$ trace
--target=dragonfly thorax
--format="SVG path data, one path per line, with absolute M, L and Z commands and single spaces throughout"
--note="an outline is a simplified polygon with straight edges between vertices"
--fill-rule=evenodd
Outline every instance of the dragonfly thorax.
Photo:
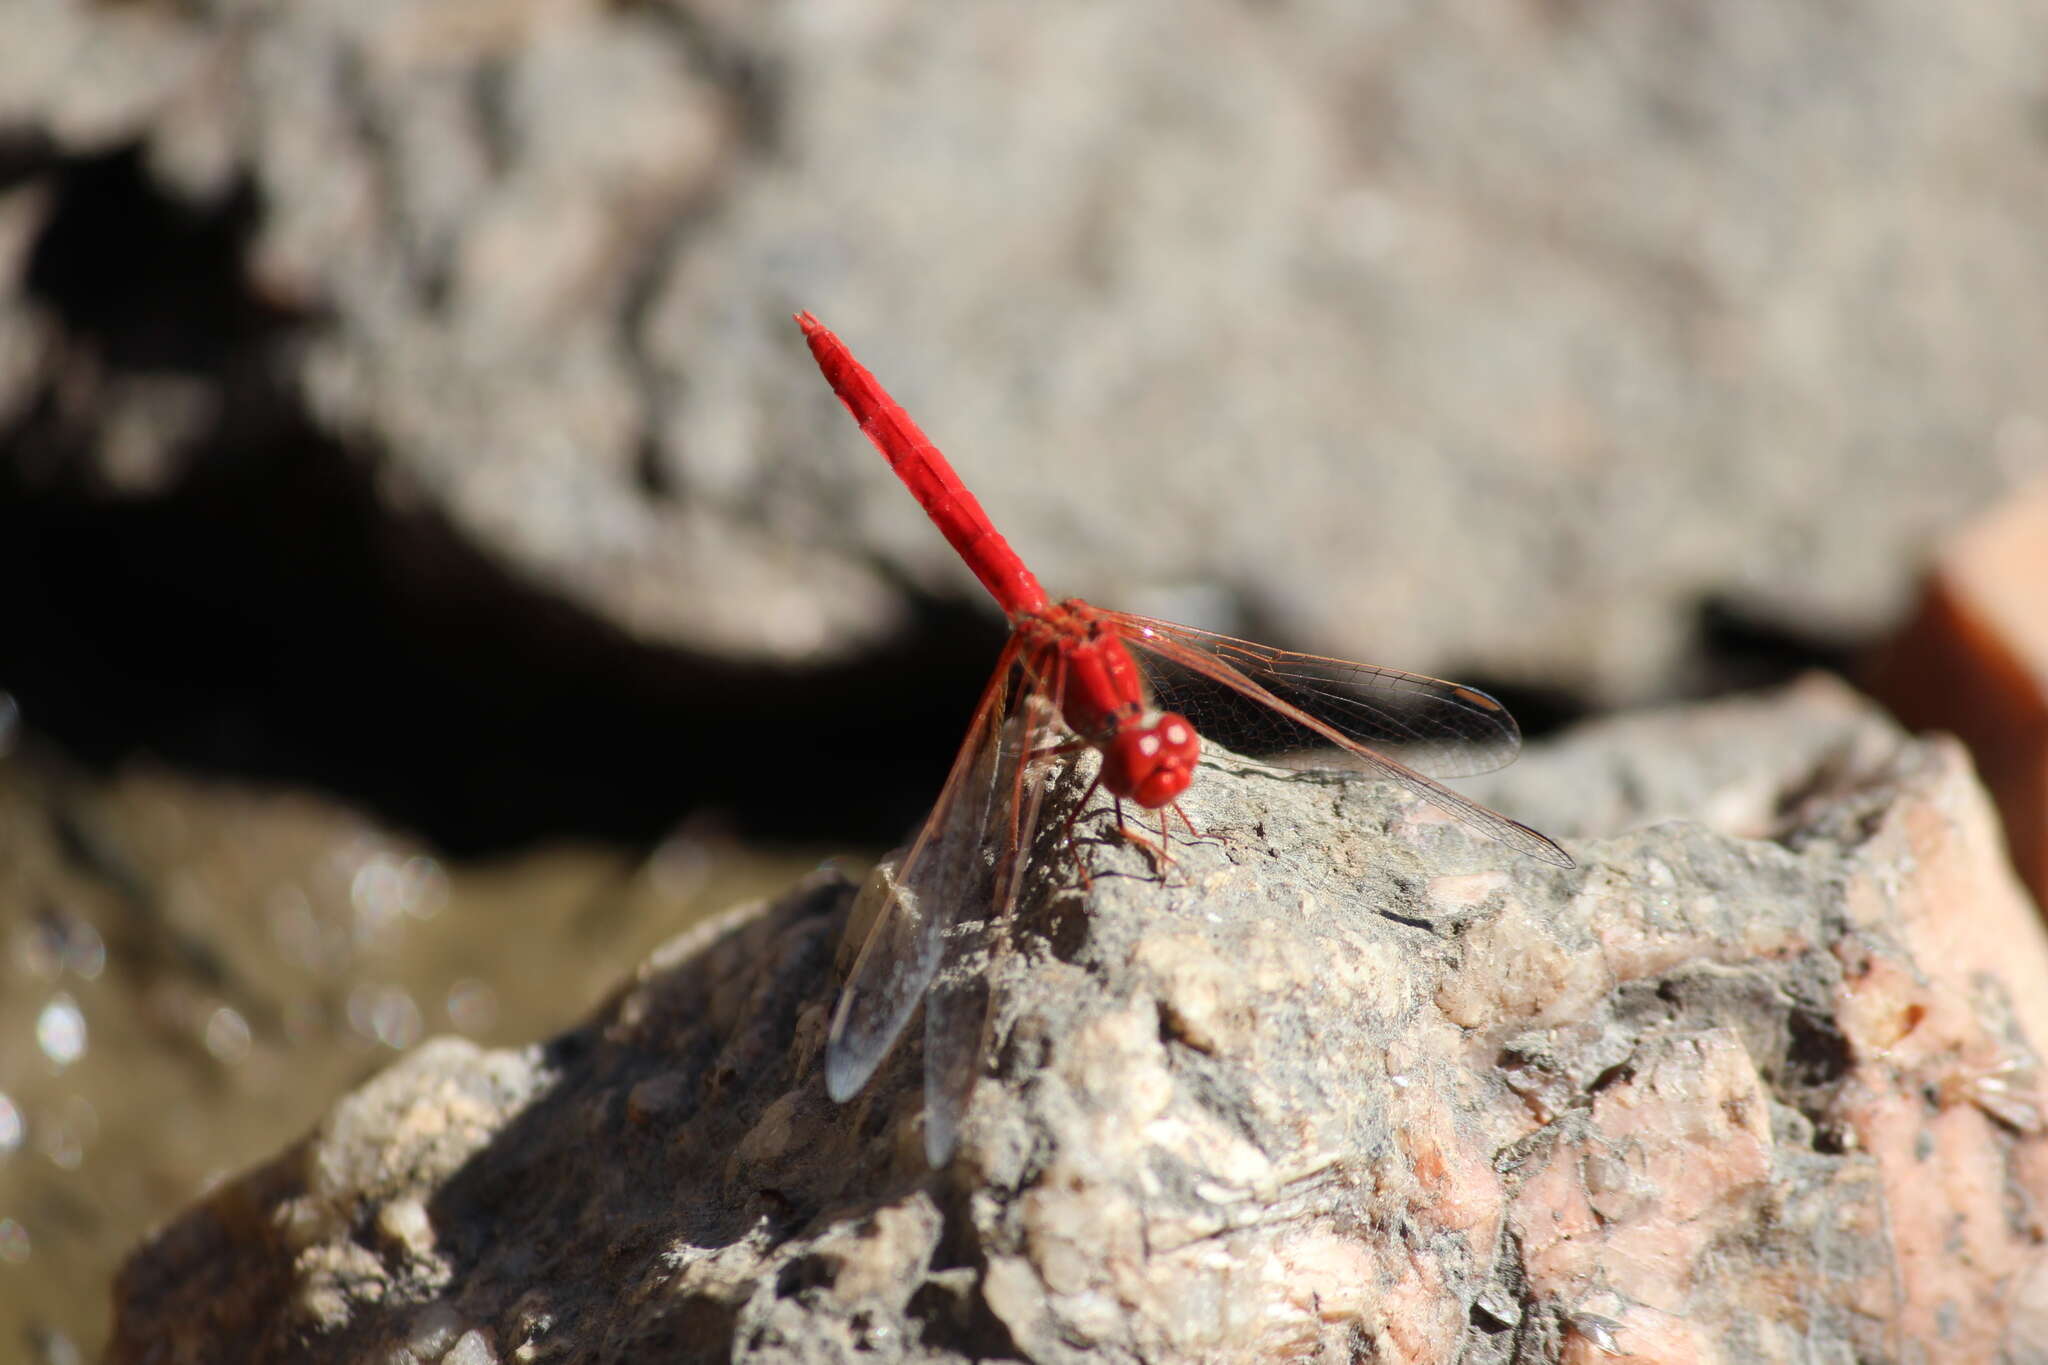
M 1174 712 L 1151 712 L 1140 722 L 1120 726 L 1100 747 L 1103 757 L 1099 782 L 1114 795 L 1132 800 L 1142 806 L 1156 809 L 1172 803 L 1191 785 L 1200 751 L 1199 736 L 1188 719 Z

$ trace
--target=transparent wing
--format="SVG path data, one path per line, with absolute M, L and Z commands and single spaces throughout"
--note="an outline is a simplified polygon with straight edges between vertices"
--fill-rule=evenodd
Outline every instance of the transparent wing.
M 858 1094 L 893 1047 L 921 1001 L 925 1004 L 926 1151 L 934 1167 L 951 1155 L 970 1092 L 981 1070 L 989 1012 L 988 967 L 1007 941 L 1006 926 L 1036 826 L 1041 787 L 1029 779 L 1028 766 L 1046 728 L 1056 722 L 1057 702 L 1042 694 L 1019 667 L 1017 645 L 1007 646 L 969 725 L 967 737 L 937 802 L 897 873 L 837 1004 L 827 1040 L 825 1063 L 827 1092 L 841 1103 Z
M 1035 689 L 1026 691 L 999 729 L 986 807 L 987 817 L 978 835 L 977 868 L 985 870 L 986 887 L 978 886 L 945 933 L 947 941 L 927 1000 L 925 1020 L 925 1143 L 928 1162 L 935 1168 L 942 1166 L 953 1151 L 970 1094 L 984 1067 L 991 1017 L 991 967 L 1008 947 L 1012 910 L 1034 840 L 1043 785 L 1026 770 L 1057 713 L 1057 701 Z
M 1161 642 L 1171 642 L 1217 663 L 1234 679 L 1224 684 L 1213 671 L 1157 673 L 1151 678 L 1160 705 L 1188 716 L 1199 730 L 1232 750 L 1261 758 L 1284 758 L 1337 742 L 1342 749 L 1370 746 L 1378 757 L 1431 777 L 1462 777 L 1495 770 L 1513 761 L 1520 748 L 1520 730 L 1504 705 L 1483 692 L 1451 682 L 1358 662 L 1294 652 L 1123 612 L 1101 612 L 1116 623 L 1131 642 L 1172 658 Z M 1271 705 L 1265 697 L 1276 697 L 1315 723 L 1311 724 Z M 1295 766 L 1346 766 L 1304 756 L 1293 761 Z M 1245 692 L 1241 681 L 1253 683 L 1258 693 Z
M 1364 700 L 1387 679 L 1426 685 L 1424 710 L 1454 730 L 1465 725 L 1482 749 L 1490 730 L 1495 751 L 1507 756 L 1475 766 L 1435 768 L 1448 775 L 1490 770 L 1514 754 L 1520 735 L 1504 708 L 1483 693 L 1415 675 L 1281 651 L 1142 617 L 1103 613 L 1118 624 L 1141 659 L 1163 705 L 1179 708 L 1190 698 L 1209 700 L 1217 687 L 1235 695 L 1240 711 L 1246 704 L 1270 714 L 1269 729 L 1291 736 L 1280 756 L 1314 745 L 1323 752 L 1301 757 L 1300 766 L 1356 769 L 1394 782 L 1493 839 L 1525 855 L 1561 867 L 1575 866 L 1569 855 L 1542 834 L 1443 787 L 1408 764 L 1371 748 L 1361 736 L 1378 733 L 1372 726 L 1394 724 L 1393 717 L 1374 714 Z M 1184 711 L 1200 731 L 1233 748 L 1232 736 L 1209 730 L 1219 710 L 1212 705 L 1208 719 L 1194 710 Z M 1436 742 L 1440 761 L 1450 762 L 1465 736 L 1445 735 Z M 1298 695 L 1306 692 L 1318 707 L 1311 711 L 1269 684 L 1277 680 Z M 1427 732 L 1402 723 L 1394 731 L 1410 745 L 1428 738 Z M 1479 717 L 1489 718 L 1487 728 L 1476 726 Z
M 903 862 L 836 1005 L 828 1035 L 825 1058 L 827 1092 L 842 1103 L 861 1091 L 893 1046 L 933 980 L 948 945 L 948 933 L 968 906 L 979 914 L 996 881 L 986 845 L 990 829 L 1008 824 L 994 819 L 994 807 L 1003 797 L 1001 739 L 1017 650 L 1013 642 L 1004 651 L 971 720 L 965 741 L 931 812 Z

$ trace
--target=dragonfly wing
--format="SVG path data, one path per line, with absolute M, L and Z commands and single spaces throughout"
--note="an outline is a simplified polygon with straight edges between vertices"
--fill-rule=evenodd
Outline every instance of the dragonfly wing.
M 1154 672 L 1152 679 L 1160 705 L 1188 716 L 1198 730 L 1234 750 L 1265 759 L 1326 745 L 1333 731 L 1354 746 L 1370 746 L 1378 757 L 1432 777 L 1461 777 L 1494 770 L 1512 762 L 1520 748 L 1520 731 L 1506 707 L 1486 693 L 1452 682 L 1363 663 L 1294 652 L 1135 615 L 1105 611 L 1131 642 L 1177 662 L 1185 662 L 1168 644 L 1211 661 L 1318 722 L 1308 726 L 1246 693 L 1236 680 L 1218 687 L 1216 672 L 1195 668 L 1193 686 L 1186 672 Z M 1295 766 L 1317 766 L 1312 758 Z
M 1305 737 L 1335 748 L 1342 757 L 1342 764 L 1320 763 L 1362 770 L 1394 782 L 1494 840 L 1537 860 L 1567 868 L 1575 865 L 1569 855 L 1541 833 L 1447 789 L 1409 765 L 1379 752 L 1322 714 L 1309 711 L 1263 684 L 1272 674 L 1252 675 L 1219 648 L 1198 647 L 1192 640 L 1239 642 L 1137 617 L 1114 616 L 1129 633 L 1127 638 L 1149 665 L 1162 660 L 1170 669 L 1149 668 L 1148 675 L 1167 680 L 1161 695 L 1175 697 L 1175 670 L 1198 676 L 1267 711 Z M 1491 705 L 1507 728 L 1506 733 L 1517 744 L 1519 736 L 1505 710 L 1484 693 L 1456 689 Z M 1304 658 L 1262 646 L 1246 645 L 1251 651 L 1286 658 Z M 1450 689 L 1456 686 L 1414 675 L 1396 674 L 1401 678 Z M 1198 730 L 1204 729 L 1202 719 L 1190 714 Z M 1490 765 L 1469 771 L 1489 771 Z
M 943 1166 L 954 1151 L 970 1094 L 982 1068 L 984 1034 L 990 1014 L 991 993 L 986 971 L 987 946 L 994 936 L 986 919 L 960 925 L 975 941 L 958 944 L 964 955 L 953 962 L 935 983 L 927 1003 L 925 1023 L 925 1145 L 928 1162 L 935 1169 Z
M 948 942 L 927 1000 L 925 1023 L 925 1146 L 930 1165 L 941 1167 L 952 1153 L 972 1088 L 983 1070 L 991 1012 L 991 967 L 1006 945 L 1012 911 L 1034 839 L 1043 786 L 1026 772 L 1030 755 L 1038 750 L 1058 708 L 1045 695 L 1033 692 L 1011 711 L 996 747 L 986 822 L 978 837 L 982 855 L 975 864 L 987 874 L 947 932 Z
M 986 844 L 995 805 L 1005 797 L 1002 783 L 1004 719 L 1016 654 L 1014 643 L 1005 650 L 970 722 L 967 737 L 930 815 L 897 872 L 835 1008 L 825 1052 L 826 1087 L 833 1099 L 844 1103 L 863 1089 L 918 1007 L 954 942 L 953 928 L 967 915 L 983 915 L 992 883 Z

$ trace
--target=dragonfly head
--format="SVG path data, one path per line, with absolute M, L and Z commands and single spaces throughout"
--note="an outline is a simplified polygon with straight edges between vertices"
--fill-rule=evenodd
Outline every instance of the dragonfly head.
M 1102 785 L 1116 796 L 1128 798 L 1147 808 L 1162 808 L 1177 799 L 1191 783 L 1200 751 L 1200 739 L 1192 724 L 1180 714 L 1168 712 L 1154 714 L 1141 723 L 1120 728 L 1103 748 Z

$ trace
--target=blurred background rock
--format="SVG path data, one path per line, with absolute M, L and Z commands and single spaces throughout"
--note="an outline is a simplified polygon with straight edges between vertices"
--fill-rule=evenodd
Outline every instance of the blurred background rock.
M 1626 704 L 1719 692 L 1854 657 L 1898 626 L 1935 539 L 2048 465 L 2047 6 L 1609 3 L 976 5 L 499 2 L 98 5 L 14 5 L 0 53 L 0 800 L 6 807 L 0 1031 L 0 1339 L 60 1361 L 96 1350 L 111 1262 L 148 1224 L 309 1124 L 334 1091 L 428 1031 L 521 1039 L 568 1021 L 654 940 L 830 851 L 893 842 L 932 795 L 1001 632 L 970 578 L 834 407 L 786 315 L 815 309 L 920 417 L 1054 592 L 1496 687 L 1535 730 Z

